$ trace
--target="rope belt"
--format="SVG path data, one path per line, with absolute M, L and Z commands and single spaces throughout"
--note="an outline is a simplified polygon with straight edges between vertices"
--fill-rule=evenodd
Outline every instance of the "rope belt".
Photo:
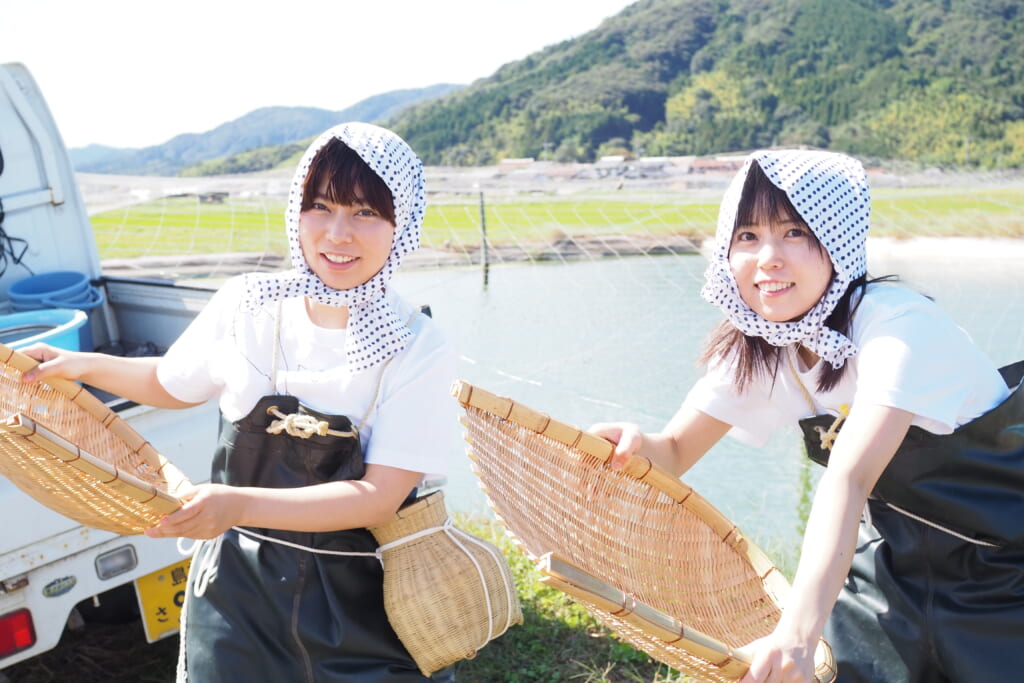
M 274 435 L 284 432 L 291 436 L 307 439 L 315 435 L 324 436 L 328 435 L 332 436 L 349 438 L 357 436 L 357 432 L 353 430 L 343 431 L 330 429 L 328 421 L 318 420 L 314 415 L 297 413 L 283 414 L 275 404 L 267 408 L 267 413 L 276 417 L 266 429 L 266 432 Z
M 815 426 L 815 430 L 818 434 L 822 450 L 831 450 L 842 424 L 849 414 L 849 404 L 841 404 L 838 415 L 827 430 L 820 426 Z

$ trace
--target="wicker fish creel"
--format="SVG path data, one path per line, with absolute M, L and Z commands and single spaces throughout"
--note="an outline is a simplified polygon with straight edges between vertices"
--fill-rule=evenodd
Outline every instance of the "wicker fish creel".
M 788 581 L 766 556 L 736 526 L 689 486 L 640 457 L 632 457 L 621 471 L 608 467 L 615 446 L 606 440 L 465 382 L 456 382 L 451 391 L 466 411 L 462 418 L 472 466 L 496 515 L 547 577 L 542 580 L 579 600 L 595 617 L 626 641 L 658 660 L 701 681 L 727 682 L 740 678 L 749 667 L 751 654 L 743 647 L 773 631 L 789 588 Z M 830 647 L 822 640 L 816 658 L 816 677 L 823 683 L 836 677 Z
M 178 494 L 189 485 L 187 478 L 120 417 L 76 382 L 53 378 L 30 384 L 22 382 L 23 374 L 37 365 L 37 361 L 0 343 L 0 473 L 38 502 L 86 526 L 122 534 L 137 534 L 156 524 L 162 516 L 180 508 Z
M 488 642 L 504 633 L 509 626 L 522 623 L 522 612 L 512 575 L 506 560 L 498 548 L 455 527 L 445 509 L 443 492 L 437 490 L 400 509 L 393 520 L 370 529 L 380 546 L 378 550 L 384 570 L 383 589 L 385 609 L 390 623 L 423 674 L 427 676 L 462 659 L 471 658 Z

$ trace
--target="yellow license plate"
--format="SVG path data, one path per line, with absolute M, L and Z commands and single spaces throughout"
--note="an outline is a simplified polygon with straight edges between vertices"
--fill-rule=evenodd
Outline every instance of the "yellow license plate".
M 191 558 L 139 578 L 134 581 L 144 629 L 147 641 L 151 643 L 177 632 L 187 583 L 187 574 Z

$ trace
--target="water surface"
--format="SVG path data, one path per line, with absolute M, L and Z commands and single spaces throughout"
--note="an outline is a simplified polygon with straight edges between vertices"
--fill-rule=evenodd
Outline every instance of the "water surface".
M 646 430 L 659 430 L 671 417 L 700 371 L 696 363 L 708 332 L 720 318 L 718 310 L 698 297 L 706 262 L 702 256 L 647 256 L 580 262 L 491 266 L 486 288 L 480 267 L 406 272 L 395 278 L 398 289 L 415 303 L 426 303 L 461 351 L 460 377 L 491 392 L 509 397 L 564 422 L 585 428 L 594 422 L 613 420 L 635 421 Z M 1017 271 L 1021 256 L 1016 250 L 991 249 L 970 254 L 950 243 L 950 248 L 933 250 L 886 246 L 870 251 L 869 269 L 873 275 L 900 273 L 907 284 L 934 297 L 999 365 L 1024 357 L 1020 320 L 1024 319 L 1024 285 Z M 801 518 L 819 469 L 807 466 L 795 428 L 779 430 L 765 449 L 750 449 L 726 437 L 683 478 L 770 553 L 792 553 L 799 543 Z M 452 509 L 469 512 L 487 511 L 460 439 L 454 446 L 447 496 Z

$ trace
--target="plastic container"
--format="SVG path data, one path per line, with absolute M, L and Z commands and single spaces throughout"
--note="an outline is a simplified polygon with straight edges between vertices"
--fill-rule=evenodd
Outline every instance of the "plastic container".
M 75 271 L 54 271 L 31 276 L 15 282 L 8 286 L 7 294 L 14 310 L 32 310 L 50 307 L 60 307 L 44 303 L 44 299 L 56 302 L 73 299 L 86 295 L 91 287 L 88 277 L 83 273 Z
M 88 321 L 88 315 L 83 310 L 63 308 L 47 308 L 36 310 L 0 315 L 0 342 L 12 348 L 17 349 L 38 342 L 43 342 L 62 349 L 76 351 L 81 349 L 81 331 Z
M 74 309 L 87 312 L 103 304 L 105 300 L 103 291 L 91 284 L 87 275 L 77 271 L 53 271 L 31 276 L 15 282 L 8 286 L 7 292 L 12 312 L 22 312 L 54 308 Z M 92 350 L 93 346 L 91 324 L 80 326 L 79 337 L 79 347 L 86 350 Z
M 73 308 L 86 311 L 91 310 L 102 304 L 105 299 L 103 292 L 99 289 L 90 285 L 87 289 L 72 296 L 59 297 L 55 296 L 44 297 L 42 300 L 43 307 L 60 308 Z

